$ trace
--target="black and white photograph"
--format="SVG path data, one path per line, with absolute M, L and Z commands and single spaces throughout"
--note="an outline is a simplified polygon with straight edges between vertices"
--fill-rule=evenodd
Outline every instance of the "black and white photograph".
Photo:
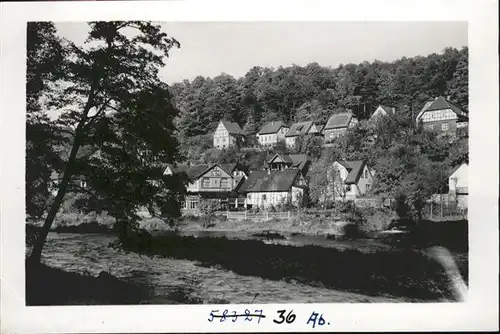
M 24 295 L 26 307 L 61 306 L 213 305 L 209 321 L 241 321 L 246 316 L 231 310 L 239 304 L 300 304 L 333 303 L 460 304 L 468 301 L 470 262 L 469 181 L 479 196 L 489 196 L 487 188 L 472 185 L 469 144 L 474 138 L 469 129 L 469 115 L 488 117 L 470 103 L 469 23 L 465 20 L 405 21 L 244 21 L 112 20 L 28 20 L 25 25 L 25 111 L 9 110 L 23 115 L 25 122 L 24 176 L 25 180 L 24 223 L 25 236 L 24 259 Z M 293 322 L 297 316 L 287 309 L 280 315 L 266 313 L 267 321 Z M 246 317 L 266 318 L 247 308 Z M 327 318 L 318 324 L 331 325 Z
M 467 212 L 468 194 L 468 61 L 466 22 L 406 23 L 377 22 L 285 23 L 177 23 L 136 21 L 97 22 L 81 23 L 29 22 L 27 26 L 27 106 L 26 123 L 27 305 L 156 303 L 193 304 L 346 302 L 420 302 L 462 300 L 467 292 L 468 264 Z M 62 288 L 57 291 L 43 289 L 49 282 Z

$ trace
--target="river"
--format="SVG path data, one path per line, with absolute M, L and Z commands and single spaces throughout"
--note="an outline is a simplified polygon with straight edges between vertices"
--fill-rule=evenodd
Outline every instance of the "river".
M 153 304 L 176 303 L 193 303 L 208 304 L 231 303 L 320 303 L 353 302 L 405 302 L 409 300 L 369 296 L 353 293 L 334 290 L 291 281 L 276 281 L 254 276 L 244 276 L 222 268 L 201 266 L 199 262 L 157 256 L 151 257 L 142 256 L 132 253 L 126 253 L 108 247 L 109 243 L 116 238 L 109 235 L 91 234 L 49 233 L 47 243 L 44 249 L 42 261 L 47 265 L 68 271 L 80 273 L 86 273 L 97 276 L 101 271 L 105 271 L 116 277 L 154 286 L 154 296 L 147 302 Z M 294 243 L 300 242 L 292 238 Z

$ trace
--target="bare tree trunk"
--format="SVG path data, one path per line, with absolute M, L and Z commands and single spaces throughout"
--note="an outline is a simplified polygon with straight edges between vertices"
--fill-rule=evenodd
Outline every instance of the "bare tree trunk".
M 69 182 L 72 176 L 78 150 L 80 146 L 78 137 L 76 137 L 64 172 L 63 177 L 59 186 L 57 194 L 45 220 L 41 231 L 39 236 L 36 238 L 30 258 L 30 262 L 31 261 L 39 263 L 41 260 L 41 256 L 44 244 L 45 244 L 47 236 L 57 213 L 58 212 L 68 188 Z
M 88 99 L 82 114 L 83 115 L 75 131 L 75 137 L 68 161 L 67 161 L 61 182 L 59 186 L 58 191 L 45 220 L 40 233 L 34 243 L 33 249 L 29 259 L 30 262 L 39 263 L 41 262 L 41 257 L 44 245 L 53 222 L 67 191 L 70 179 L 74 172 L 76 157 L 81 144 L 83 129 L 88 118 L 88 114 L 94 102 L 95 92 L 95 86 L 96 82 L 95 81 L 91 88 Z

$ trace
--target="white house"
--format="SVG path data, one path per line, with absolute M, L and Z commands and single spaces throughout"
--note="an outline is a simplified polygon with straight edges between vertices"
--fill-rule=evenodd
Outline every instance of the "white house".
M 232 147 L 238 145 L 238 141 L 239 142 L 243 141 L 244 137 L 244 133 L 238 124 L 234 122 L 230 122 L 221 120 L 218 125 L 214 133 L 213 138 L 213 143 L 214 147 L 219 149 Z
M 461 208 L 468 208 L 468 163 L 463 163 L 454 170 L 449 177 L 449 194 L 448 192 L 449 199 L 457 202 L 457 206 Z
M 272 121 L 265 124 L 257 134 L 257 138 L 260 145 L 265 146 L 271 146 L 275 145 L 280 141 L 285 141 L 285 136 L 289 130 L 289 128 L 284 122 L 280 121 Z
M 340 113 L 332 115 L 323 129 L 323 134 L 325 138 L 325 142 L 330 142 L 337 138 L 341 136 L 346 132 L 348 128 L 351 128 L 358 124 L 358 120 L 354 116 L 352 113 L 346 112 L 344 113 Z
M 258 207 L 266 209 L 272 206 L 277 206 L 288 203 L 293 205 L 297 205 L 301 197 L 306 186 L 306 182 L 299 169 L 288 169 L 280 171 L 252 171 L 240 189 L 240 193 L 245 194 L 246 198 L 245 203 L 246 208 Z
M 390 115 L 394 115 L 396 111 L 397 110 L 393 107 L 386 106 L 382 105 L 379 105 L 370 118 L 372 120 L 374 120 L 382 116 Z
M 330 175 L 328 178 L 332 180 L 329 191 L 329 193 L 333 195 L 336 200 L 353 200 L 367 193 L 373 184 L 373 176 L 371 171 L 365 161 L 361 160 L 356 160 L 354 161 L 335 161 L 332 165 L 332 169 L 328 171 Z
M 216 198 L 220 200 L 221 205 L 226 206 L 238 206 L 238 197 L 237 192 L 247 177 L 246 173 L 239 164 L 235 163 L 229 164 L 199 165 L 189 165 L 191 166 L 182 165 L 175 167 L 170 165 L 165 168 L 164 175 L 173 175 L 181 173 L 185 173 L 190 181 L 187 187 L 187 194 L 184 202 L 182 208 L 184 212 L 194 213 L 198 210 L 200 200 L 204 198 Z M 242 206 L 245 199 L 241 199 Z

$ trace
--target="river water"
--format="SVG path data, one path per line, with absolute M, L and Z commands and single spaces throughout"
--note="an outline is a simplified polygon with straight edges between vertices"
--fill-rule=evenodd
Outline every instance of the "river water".
M 179 302 L 186 303 L 214 304 L 223 303 L 313 303 L 358 302 L 404 302 L 408 300 L 368 296 L 313 286 L 301 283 L 270 280 L 259 277 L 239 275 L 231 271 L 215 267 L 204 267 L 195 261 L 167 258 L 157 256 L 151 257 L 142 256 L 132 253 L 125 253 L 108 247 L 109 243 L 115 240 L 114 236 L 95 234 L 49 233 L 47 243 L 44 249 L 42 261 L 47 265 L 68 271 L 80 273 L 86 273 L 97 276 L 101 271 L 105 271 L 116 277 L 154 286 L 154 295 L 148 303 L 158 304 Z M 301 243 L 296 238 L 288 243 Z

